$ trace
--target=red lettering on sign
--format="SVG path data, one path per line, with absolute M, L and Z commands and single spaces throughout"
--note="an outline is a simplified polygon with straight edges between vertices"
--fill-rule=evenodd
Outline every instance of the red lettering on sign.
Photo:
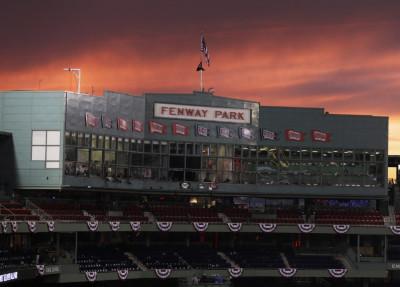
M 222 112 L 217 110 L 216 112 L 215 110 L 215 118 L 219 118 L 222 114 Z
M 189 116 L 193 116 L 194 110 L 192 109 L 187 109 L 186 107 L 185 112 L 186 110 L 186 115 Z
M 196 110 L 194 116 L 199 117 L 201 117 L 201 111 L 200 110 Z
M 206 117 L 208 110 L 202 110 L 203 116 L 204 117 Z
M 243 112 L 238 112 L 237 115 L 239 120 L 244 120 L 244 116 Z
M 169 110 L 169 115 L 176 115 L 176 108 L 172 107 L 170 107 Z
M 168 109 L 168 107 L 162 106 L 161 109 L 161 114 L 165 114 L 163 113 L 166 112 Z
M 184 109 L 182 108 L 177 108 L 177 114 L 180 115 L 184 115 Z
M 236 112 L 230 112 L 229 115 L 230 119 L 236 119 Z

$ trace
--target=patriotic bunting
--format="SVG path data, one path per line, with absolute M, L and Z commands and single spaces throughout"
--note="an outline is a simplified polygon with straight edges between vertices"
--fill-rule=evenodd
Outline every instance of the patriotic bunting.
M 156 222 L 157 226 L 159 229 L 160 230 L 165 232 L 170 230 L 172 227 L 172 222 Z
M 55 229 L 55 222 L 53 221 L 47 221 L 47 225 L 49 232 L 53 232 Z
M 29 231 L 31 232 L 35 232 L 37 227 L 36 221 L 28 221 L 25 223 L 27 223 Z
M 2 228 L 4 233 L 6 233 L 8 228 L 7 229 L 8 225 L 8 222 L 6 221 L 2 221 L 1 224 Z
M 299 230 L 303 233 L 309 233 L 313 231 L 315 227 L 315 224 L 305 223 L 303 224 L 298 224 L 298 226 Z
M 193 222 L 193 225 L 196 230 L 196 231 L 201 232 L 203 232 L 207 230 L 209 223 L 207 222 Z
M 18 228 L 18 223 L 15 221 L 11 221 L 12 230 L 13 232 L 17 232 Z
M 242 223 L 234 223 L 230 222 L 226 224 L 229 226 L 227 227 L 231 230 L 229 231 L 236 232 L 240 231 L 242 227 Z
M 45 271 L 45 266 L 43 265 L 36 265 L 37 270 L 40 276 L 41 274 L 41 276 L 44 275 Z
M 87 225 L 90 231 L 97 231 L 98 225 L 98 221 L 87 221 Z
M 339 234 L 342 234 L 347 233 L 350 228 L 350 225 L 342 224 L 344 225 L 334 225 L 332 226 L 335 232 Z
M 141 227 L 141 223 L 138 221 L 131 221 L 130 224 L 132 231 L 139 231 Z
M 264 232 L 269 233 L 274 231 L 276 229 L 277 225 L 274 223 L 259 223 L 259 227 L 263 233 Z
M 295 268 L 279 268 L 278 270 L 281 276 L 285 277 L 287 278 L 292 277 L 297 273 L 297 269 Z
M 110 221 L 109 223 L 111 230 L 115 232 L 116 231 L 118 231 L 120 227 L 120 222 L 118 221 Z
M 400 226 L 390 226 L 390 230 L 391 230 L 393 234 L 398 235 L 400 235 Z
M 89 282 L 93 282 L 96 281 L 97 273 L 96 271 L 86 271 L 85 273 L 86 277 Z
M 347 269 L 328 269 L 329 274 L 334 278 L 340 278 L 344 277 L 347 272 Z
M 128 276 L 129 272 L 128 269 L 120 269 L 122 270 L 117 270 L 117 273 L 120 280 L 126 280 Z
M 228 268 L 228 271 L 231 277 L 236 278 L 237 278 L 241 276 L 243 272 L 243 268 L 235 267 L 237 268 Z
M 155 269 L 155 272 L 158 278 L 165 279 L 169 277 L 171 273 L 171 269 Z

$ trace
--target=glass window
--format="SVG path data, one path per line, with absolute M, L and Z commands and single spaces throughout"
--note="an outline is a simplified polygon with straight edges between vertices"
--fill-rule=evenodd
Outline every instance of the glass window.
M 144 152 L 149 153 L 153 152 L 151 150 L 151 142 L 149 141 L 144 141 Z
M 118 138 L 117 141 L 117 150 L 122 151 L 123 149 L 123 138 Z
M 97 148 L 102 149 L 104 148 L 104 137 L 101 135 L 99 135 L 97 139 Z
M 321 160 L 321 150 L 317 149 L 313 149 L 311 152 L 311 156 L 313 160 Z
M 46 160 L 53 161 L 59 161 L 60 157 L 59 155 L 60 153 L 60 147 L 58 146 L 47 146 L 46 149 Z
M 32 160 L 35 161 L 39 160 L 40 161 L 45 161 L 46 159 L 46 147 L 44 146 L 32 146 Z
M 116 138 L 115 137 L 111 137 L 111 149 L 114 150 L 116 149 L 117 145 Z
M 156 154 L 160 153 L 160 145 L 158 141 L 153 141 L 152 145 L 153 151 L 153 153 L 158 153 Z
M 167 154 L 168 152 L 168 143 L 166 142 L 161 142 L 161 153 L 163 154 Z
M 90 146 L 91 136 L 90 134 L 84 134 L 84 141 L 83 146 L 88 147 Z
M 292 160 L 299 160 L 300 158 L 301 151 L 297 149 L 293 149 L 290 151 L 291 155 L 290 155 Z
M 377 151 L 375 152 L 376 160 L 377 161 L 383 161 L 384 159 L 384 152 L 382 151 Z
M 91 141 L 91 148 L 96 148 L 97 146 L 97 139 L 96 135 L 92 134 Z
M 143 152 L 143 142 L 141 140 L 137 140 L 137 152 Z
M 46 145 L 46 131 L 33 131 L 32 134 L 32 145 Z
M 234 157 L 241 157 L 241 146 L 239 145 L 235 145 L 234 148 Z
M 77 142 L 78 146 L 84 146 L 84 134 L 82 133 L 78 133 L 77 138 Z
M 80 148 L 78 149 L 77 150 L 77 161 L 83 163 L 88 163 L 89 161 L 89 151 L 88 149 L 84 149 Z
M 170 143 L 169 146 L 169 153 L 172 154 L 176 154 L 177 152 L 177 144 L 175 143 Z
M 104 141 L 104 148 L 106 149 L 110 149 L 110 138 L 109 136 L 105 136 Z
M 47 131 L 47 140 L 46 144 L 49 145 L 60 145 L 60 140 L 61 134 L 60 136 L 60 131 Z
M 137 151 L 137 150 L 136 140 L 135 139 L 131 139 L 130 142 L 130 151 Z
M 59 161 L 55 161 L 57 162 L 46 162 L 46 168 L 52 169 L 52 168 L 56 169 L 60 168 L 59 163 Z
M 354 161 L 354 152 L 351 150 L 345 150 L 343 156 L 344 156 L 344 160 L 349 161 Z
M 311 159 L 311 153 L 309 149 L 302 149 L 301 152 L 301 156 L 302 160 L 307 160 Z
M 124 145 L 123 150 L 125 151 L 129 151 L 129 147 L 130 143 L 129 139 L 124 139 Z

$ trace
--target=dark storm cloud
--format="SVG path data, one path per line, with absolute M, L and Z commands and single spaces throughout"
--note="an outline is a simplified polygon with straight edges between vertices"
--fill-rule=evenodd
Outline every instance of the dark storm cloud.
M 179 53 L 192 53 L 193 49 L 198 49 L 198 38 L 200 31 L 204 30 L 213 42 L 213 50 L 235 49 L 239 52 L 259 44 L 279 50 L 288 46 L 299 46 L 326 38 L 326 29 L 338 29 L 338 33 L 332 33 L 341 39 L 346 37 L 340 34 L 350 29 L 345 25 L 365 25 L 367 34 L 369 29 L 381 31 L 379 41 L 375 43 L 374 49 L 394 49 L 400 43 L 396 27 L 400 18 L 400 3 L 396 1 L 331 1 L 327 0 L 319 1 L 294 0 L 278 1 L 167 1 L 161 0 L 157 1 L 53 0 L 35 0 L 21 1 L 1 0 L 0 17 L 0 38 L 2 42 L 0 49 L 1 60 L 0 69 L 22 69 L 45 64 L 61 58 L 66 58 L 90 53 L 99 49 L 113 48 L 113 42 L 123 40 L 131 51 L 142 57 L 161 58 Z M 334 37 L 329 41 L 336 42 Z

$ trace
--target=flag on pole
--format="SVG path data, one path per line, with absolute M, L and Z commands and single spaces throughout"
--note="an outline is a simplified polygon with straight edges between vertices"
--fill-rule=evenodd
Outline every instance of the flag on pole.
M 202 65 L 202 60 L 197 67 L 196 71 L 205 71 L 205 70 Z
M 204 35 L 202 33 L 201 37 L 201 41 L 200 50 L 203 55 L 205 58 L 207 65 L 210 66 L 210 58 L 207 45 L 205 39 Z

